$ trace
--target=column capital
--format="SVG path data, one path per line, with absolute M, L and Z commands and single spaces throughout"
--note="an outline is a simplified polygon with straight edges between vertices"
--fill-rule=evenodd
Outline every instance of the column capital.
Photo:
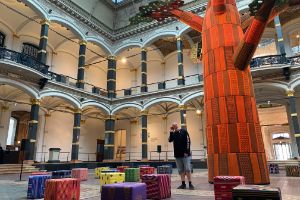
M 148 115 L 148 111 L 146 110 L 144 110 L 139 113 L 142 115 Z
M 177 41 L 181 41 L 181 39 L 182 41 L 181 36 L 176 36 Z
M 40 105 L 41 101 L 41 99 L 36 99 L 32 98 L 31 100 L 31 104 L 34 105 Z
M 295 93 L 296 92 L 292 89 L 290 89 L 286 91 L 287 96 L 289 97 L 293 97 Z
M 141 51 L 146 52 L 147 52 L 147 48 L 146 47 L 142 47 L 141 50 Z
M 177 107 L 181 110 L 186 110 L 187 108 L 187 106 L 185 105 L 180 105 Z
M 9 106 L 7 106 L 3 105 L 2 107 L 1 105 L 1 110 L 5 112 L 5 111 L 9 110 Z
M 87 41 L 83 40 L 82 39 L 79 43 L 79 45 L 85 45 L 86 46 L 87 45 Z
M 117 60 L 117 57 L 114 55 L 110 55 L 106 57 L 108 58 L 106 59 L 111 60 Z
M 109 115 L 104 119 L 107 120 L 116 120 L 116 115 Z
M 51 22 L 49 21 L 51 20 L 45 19 L 40 22 L 41 25 L 45 25 L 45 24 L 49 26 Z
M 82 109 L 78 108 L 77 108 L 73 110 L 74 112 L 74 114 L 81 114 L 82 113 Z

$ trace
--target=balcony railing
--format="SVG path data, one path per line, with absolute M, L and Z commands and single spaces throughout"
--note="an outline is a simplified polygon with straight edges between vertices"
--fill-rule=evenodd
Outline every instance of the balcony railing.
M 300 64 L 300 55 L 292 57 L 287 57 L 283 55 L 267 55 L 269 56 L 264 56 L 255 58 L 251 60 L 250 67 L 253 68 L 257 68 L 265 66 L 282 65 L 291 65 Z
M 47 74 L 49 66 L 42 63 L 33 57 L 22 53 L 17 52 L 4 48 L 0 48 L 0 60 L 8 60 L 25 66 L 35 70 L 44 74 Z
M 40 62 L 35 58 L 31 56 L 21 53 L 16 52 L 5 48 L 0 48 L 0 60 L 6 60 L 18 63 L 24 66 L 42 73 L 46 75 L 50 80 L 75 88 L 80 89 L 76 87 L 77 79 L 72 77 L 67 76 L 48 71 L 49 66 L 44 64 Z M 250 64 L 252 69 L 266 66 L 283 65 L 288 65 L 292 66 L 296 65 L 300 65 L 300 55 L 292 57 L 286 57 L 282 55 L 270 55 L 268 56 L 258 57 L 253 59 Z M 181 88 L 183 86 L 178 86 L 177 81 L 179 80 L 176 78 L 174 79 L 166 80 L 164 81 L 147 84 L 148 90 L 149 93 L 154 92 L 171 89 Z M 122 98 L 130 96 L 138 95 L 142 94 L 141 90 L 141 86 L 136 86 L 131 88 L 116 90 L 116 98 Z M 89 83 L 85 83 L 83 91 L 91 93 L 100 96 L 107 97 L 107 90 L 96 86 Z M 193 75 L 185 76 L 185 86 L 189 86 L 197 84 L 203 82 L 203 74 L 195 74 Z
M 178 80 L 178 78 L 174 78 L 174 79 L 165 80 L 165 81 L 158 82 L 147 84 L 148 92 L 154 92 L 169 89 L 179 88 L 182 87 L 177 84 Z M 117 90 L 116 93 L 117 98 L 142 94 L 141 90 L 141 86 L 136 86 L 134 87 L 133 87 L 126 89 Z M 203 75 L 201 74 L 195 74 L 193 75 L 185 76 L 185 85 L 183 86 L 188 86 L 200 83 L 203 81 Z

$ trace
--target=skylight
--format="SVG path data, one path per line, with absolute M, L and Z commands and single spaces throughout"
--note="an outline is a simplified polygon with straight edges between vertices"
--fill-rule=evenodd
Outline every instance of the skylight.
M 112 0 L 113 2 L 113 3 L 117 4 L 125 0 Z

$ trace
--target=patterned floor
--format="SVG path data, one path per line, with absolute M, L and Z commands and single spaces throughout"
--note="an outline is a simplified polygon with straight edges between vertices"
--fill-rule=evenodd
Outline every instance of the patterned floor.
M 180 182 L 180 178 L 175 174 L 172 175 L 172 198 L 169 200 L 194 200 L 198 199 L 205 200 L 214 200 L 213 186 L 207 183 L 207 170 L 196 170 L 193 176 L 193 182 L 197 190 L 192 191 L 188 190 L 180 190 L 176 189 Z M 19 177 L 16 175 L 7 175 L 3 176 L 0 176 L 0 200 L 13 200 L 26 199 L 27 183 L 27 175 L 22 176 L 25 181 L 16 181 Z M 276 187 L 280 187 L 282 191 L 283 200 L 300 200 L 300 177 L 285 177 L 284 173 L 279 174 L 281 175 L 271 176 L 271 185 Z M 87 181 L 81 183 L 81 199 L 92 200 L 100 200 L 99 185 L 99 180 L 91 178 Z M 94 177 L 93 171 L 90 171 L 90 177 Z

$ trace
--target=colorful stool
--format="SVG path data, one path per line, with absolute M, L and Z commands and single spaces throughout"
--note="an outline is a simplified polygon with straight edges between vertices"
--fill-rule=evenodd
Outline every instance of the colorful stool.
M 214 177 L 214 186 L 215 200 L 232 200 L 232 189 L 237 186 L 240 185 L 244 185 L 245 183 L 245 178 L 242 176 L 218 176 Z
M 118 172 L 120 172 L 124 173 L 126 168 L 129 168 L 129 166 L 118 166 L 117 168 Z
M 147 174 L 142 176 L 142 182 L 146 184 L 147 186 L 147 199 L 163 199 L 170 198 L 171 196 L 171 182 L 170 175 L 164 174 Z
M 233 192 L 233 200 L 281 200 L 281 193 L 280 188 L 275 188 L 267 186 L 257 185 L 241 185 L 234 188 L 232 194 Z
M 108 184 L 119 183 L 123 183 L 125 180 L 125 173 L 113 172 L 115 173 L 101 173 L 100 176 L 100 191 L 102 190 L 102 186 Z
M 49 175 L 36 175 L 32 176 L 29 176 L 28 185 L 27 195 L 27 199 L 37 199 L 44 198 L 45 184 L 46 180 L 51 179 L 51 176 Z
M 158 166 L 157 169 L 157 173 L 160 174 L 172 174 L 173 170 L 172 165 L 161 165 L 163 166 Z
M 150 174 L 154 174 L 155 168 L 153 167 L 140 167 L 140 179 L 143 175 Z
M 67 178 L 63 179 L 51 179 L 46 181 L 45 198 L 43 199 L 48 200 L 79 200 L 80 198 L 80 180 L 78 179 Z
M 88 169 L 86 168 L 73 168 L 71 172 L 72 178 L 77 178 L 81 180 L 79 181 L 84 181 L 88 180 Z
M 297 177 L 299 177 L 299 166 L 297 165 L 287 165 L 285 166 L 286 172 L 286 176 Z
M 100 178 L 101 171 L 105 170 L 109 170 L 111 168 L 107 167 L 97 167 L 99 168 L 95 168 L 95 178 Z
M 138 182 L 140 179 L 140 169 L 138 168 L 126 168 L 125 171 L 125 181 L 128 182 Z
M 115 184 L 111 184 L 103 185 L 101 195 L 101 199 L 106 200 L 104 199 L 117 200 L 146 200 L 146 184 L 144 183 L 117 183 Z
M 52 174 L 52 179 L 56 179 L 67 178 L 71 178 L 71 170 L 61 170 L 57 171 L 53 171 Z

